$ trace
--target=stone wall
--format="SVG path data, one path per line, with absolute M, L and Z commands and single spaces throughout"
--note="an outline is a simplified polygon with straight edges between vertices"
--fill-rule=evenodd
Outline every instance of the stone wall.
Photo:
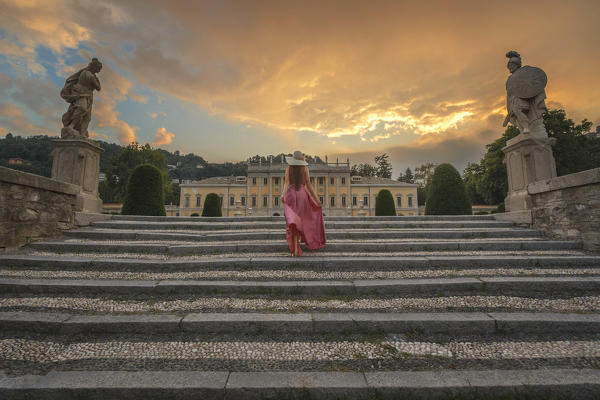
M 74 224 L 75 208 L 79 187 L 74 185 L 36 175 L 10 169 L 0 166 L 0 251 L 10 248 L 18 247 L 40 238 L 59 235 L 62 231 L 72 228 Z
M 582 241 L 586 250 L 600 251 L 600 168 L 554 178 L 529 184 L 527 189 L 532 198 L 532 204 L 531 215 L 533 228 L 543 230 L 548 237 Z

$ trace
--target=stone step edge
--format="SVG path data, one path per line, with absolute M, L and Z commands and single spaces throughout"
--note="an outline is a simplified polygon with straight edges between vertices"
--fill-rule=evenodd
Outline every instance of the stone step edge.
M 485 312 L 395 313 L 388 312 L 376 313 L 350 312 L 338 313 L 210 313 L 165 314 L 85 315 L 61 313 L 29 312 L 0 312 L 0 331 L 72 334 L 177 333 L 186 332 L 212 334 L 263 334 L 267 333 L 316 334 L 333 333 L 346 334 L 350 332 L 363 333 L 385 332 L 390 333 L 449 334 L 465 333 L 486 335 L 519 333 L 534 334 L 597 333 L 600 329 L 600 314 L 508 312 Z
M 41 251 L 68 252 L 106 252 L 106 250 L 113 249 L 119 252 L 140 252 L 156 254 L 186 255 L 216 252 L 224 253 L 245 252 L 285 251 L 289 247 L 285 242 L 268 244 L 260 243 L 217 244 L 171 245 L 132 243 L 123 244 L 119 243 L 96 243 L 92 242 L 76 243 L 52 241 L 30 243 L 29 248 Z M 455 251 L 496 250 L 500 251 L 509 250 L 514 251 L 525 250 L 574 250 L 582 248 L 582 243 L 566 241 L 530 241 L 502 240 L 501 241 L 455 242 L 438 241 L 432 242 L 374 243 L 365 242 L 359 243 L 328 243 L 325 249 L 327 251 L 359 251 L 363 252 L 390 251 Z
M 600 395 L 600 369 L 537 369 L 533 370 L 466 370 L 355 372 L 282 372 L 152 371 L 135 372 L 129 371 L 52 371 L 45 375 L 27 375 L 11 378 L 0 373 L 0 397 L 7 400 L 30 398 L 74 399 L 94 394 L 94 398 L 138 398 L 148 400 L 169 398 L 213 400 L 243 400 L 290 396 L 294 398 L 326 399 L 337 398 L 396 398 L 426 398 L 452 395 L 457 396 L 489 396 L 507 398 L 519 398 L 525 395 L 548 396 L 554 398 L 558 395 L 574 399 L 593 399 Z
M 313 268 L 330 269 L 339 268 L 345 270 L 404 268 L 460 268 L 533 267 L 537 268 L 550 267 L 595 267 L 600 266 L 600 256 L 590 255 L 543 256 L 539 255 L 499 255 L 479 256 L 475 255 L 459 256 L 419 256 L 415 257 L 395 256 L 384 257 L 378 256 L 362 256 L 346 257 L 342 256 L 302 257 L 243 257 L 201 258 L 193 260 L 174 260 L 101 257 L 93 258 L 52 255 L 42 255 L 0 254 L 0 266 L 4 267 L 71 268 L 89 268 L 107 270 L 118 270 L 122 268 L 158 268 L 169 271 L 194 270 L 201 268 L 217 268 L 223 270 L 230 268 L 263 268 L 267 269 L 290 268 Z
M 0 293 L 20 293 L 53 294 L 60 293 L 148 295 L 171 294 L 219 294 L 304 295 L 352 295 L 367 294 L 410 295 L 460 295 L 481 293 L 490 294 L 527 294 L 554 293 L 559 290 L 563 294 L 578 291 L 596 291 L 600 294 L 600 277 L 483 277 L 384 279 L 274 281 L 230 280 L 149 280 L 41 279 L 0 278 Z

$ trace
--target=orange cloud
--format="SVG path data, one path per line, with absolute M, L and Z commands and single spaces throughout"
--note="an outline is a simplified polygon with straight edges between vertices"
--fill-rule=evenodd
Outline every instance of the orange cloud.
M 171 132 L 168 132 L 165 127 L 161 127 L 157 129 L 154 137 L 154 141 L 152 143 L 153 146 L 158 146 L 171 144 L 173 139 L 175 136 L 175 134 Z

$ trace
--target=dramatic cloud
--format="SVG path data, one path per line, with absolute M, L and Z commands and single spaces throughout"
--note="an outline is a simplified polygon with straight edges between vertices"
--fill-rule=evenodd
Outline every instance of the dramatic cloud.
M 587 1 L 456 1 L 449 5 L 447 1 L 349 1 L 255 2 L 133 0 L 129 1 L 0 1 L 3 11 L 0 23 L 6 34 L 0 38 L 0 48 L 12 64 L 22 63 L 34 74 L 44 70 L 34 52 L 40 47 L 49 48 L 61 57 L 67 49 L 83 49 L 86 56 L 97 55 L 123 74 L 114 77 L 102 71 L 105 87 L 115 87 L 110 97 L 103 93 L 98 100 L 98 126 L 115 130 L 122 141 L 134 138 L 141 122 L 120 114 L 114 107 L 126 98 L 142 103 L 155 99 L 160 104 L 167 98 L 192 103 L 235 126 L 247 126 L 277 135 L 313 154 L 369 154 L 388 150 L 394 164 L 405 165 L 407 154 L 422 154 L 423 161 L 440 161 L 453 157 L 460 163 L 479 158 L 487 142 L 501 134 L 504 109 L 505 51 L 512 49 L 522 52 L 524 62 L 542 67 L 548 74 L 548 103 L 562 106 L 571 118 L 600 120 L 600 82 L 596 77 L 600 66 L 600 56 L 592 50 L 600 47 L 600 27 L 595 18 L 600 12 L 600 3 Z M 262 149 L 250 136 L 247 144 L 231 142 L 239 148 L 239 160 Z M 139 84 L 154 95 L 144 97 L 131 91 Z M 160 114 L 155 111 L 143 111 L 155 121 Z M 187 151 L 211 151 L 191 148 Z
M 171 144 L 173 139 L 175 136 L 175 134 L 171 132 L 168 132 L 165 127 L 161 127 L 157 129 L 154 137 L 154 141 L 152 143 L 153 146 L 159 146 Z

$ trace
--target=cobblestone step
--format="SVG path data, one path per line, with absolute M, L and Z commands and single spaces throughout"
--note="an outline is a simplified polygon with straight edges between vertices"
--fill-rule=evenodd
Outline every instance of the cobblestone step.
M 162 400 L 168 398 L 213 400 L 211 399 L 242 400 L 273 398 L 300 398 L 315 399 L 352 398 L 360 399 L 443 398 L 451 395 L 455 398 L 531 398 L 535 397 L 553 399 L 566 398 L 591 400 L 600 396 L 600 371 L 592 369 L 575 370 L 563 369 L 544 369 L 546 370 L 437 371 L 357 372 L 219 372 L 159 371 L 133 372 L 111 371 L 82 371 L 52 372 L 44 376 L 27 376 L 12 378 L 0 375 L 0 395 L 9 400 L 32 398 L 72 399 L 77 398 L 138 398 Z
M 402 296 L 436 295 L 453 296 L 469 294 L 495 294 L 512 295 L 521 293 L 534 294 L 566 294 L 600 292 L 600 277 L 486 277 L 482 278 L 463 277 L 459 278 L 378 280 L 333 281 L 216 281 L 192 280 L 180 281 L 116 280 L 0 279 L 0 290 L 5 293 L 77 294 L 166 295 L 183 295 L 187 294 L 208 295 L 219 294 L 232 295 L 241 294 L 271 296 L 299 296 L 303 295 L 334 296 L 350 295 L 355 296 L 385 295 Z
M 590 255 L 484 255 L 471 255 L 382 257 L 370 256 L 304 257 L 296 258 L 275 256 L 269 257 L 231 257 L 165 258 L 161 256 L 141 258 L 94 257 L 93 253 L 87 256 L 67 256 L 58 254 L 36 255 L 2 254 L 0 258 L 0 265 L 5 268 L 38 268 L 68 270 L 83 270 L 88 269 L 110 271 L 169 271 L 228 270 L 278 270 L 282 269 L 363 271 L 374 270 L 444 269 L 469 268 L 509 268 L 513 267 L 524 268 L 539 268 L 600 267 L 600 256 Z
M 65 231 L 65 236 L 70 237 L 100 240 L 169 240 L 198 242 L 219 241 L 273 240 L 285 241 L 285 233 L 284 229 L 262 230 L 250 232 L 244 231 L 231 231 L 203 233 L 199 232 L 194 233 L 187 231 L 180 232 L 165 230 L 137 230 L 98 228 L 85 228 Z M 459 228 L 455 229 L 327 229 L 327 240 L 353 239 L 358 240 L 386 239 L 390 240 L 397 239 L 434 239 L 513 238 L 529 238 L 542 239 L 542 234 L 538 230 L 510 228 Z
M 128 221 L 109 220 L 93 222 L 91 226 L 101 228 L 137 230 L 156 229 L 169 229 L 202 231 L 221 230 L 266 229 L 285 229 L 285 221 L 249 222 L 169 222 L 135 221 Z M 479 220 L 467 221 L 463 220 L 455 221 L 438 221 L 434 220 L 412 221 L 374 221 L 370 220 L 364 221 L 359 221 L 350 220 L 346 221 L 333 221 L 325 222 L 326 229 L 395 229 L 401 228 L 408 229 L 415 228 L 419 229 L 428 228 L 504 228 L 513 226 L 512 222 L 486 220 L 477 221 Z
M 75 315 L 63 313 L 16 312 L 0 312 L 0 332 L 22 331 L 46 333 L 81 334 L 167 333 L 189 332 L 207 334 L 234 333 L 238 335 L 271 334 L 303 334 L 384 332 L 398 334 L 417 332 L 424 334 L 459 334 L 463 332 L 480 335 L 505 334 L 530 334 L 550 332 L 554 334 L 577 333 L 596 333 L 600 331 L 600 314 L 536 313 L 502 312 L 483 313 L 477 312 L 425 313 L 369 313 L 365 312 L 329 313 L 192 313 L 183 315 L 167 314 L 97 315 Z
M 506 312 L 510 311 L 588 313 L 600 313 L 600 296 L 594 295 L 570 297 L 568 293 L 557 293 L 558 298 L 525 297 L 501 295 L 476 295 L 433 297 L 379 297 L 375 296 L 363 297 L 299 297 L 295 296 L 274 298 L 266 296 L 224 297 L 203 297 L 178 293 L 170 296 L 136 295 L 132 298 L 130 294 L 121 296 L 95 297 L 88 293 L 84 293 L 79 297 L 55 295 L 49 297 L 39 294 L 33 294 L 26 298 L 27 292 L 17 294 L 13 297 L 0 297 L 0 311 L 22 311 L 82 313 L 180 313 L 203 312 L 257 312 L 261 313 L 284 312 L 443 312 L 451 311 L 472 312 Z
M 242 243 L 220 244 L 173 245 L 154 243 L 147 244 L 141 243 L 118 243 L 88 242 L 82 243 L 58 241 L 33 242 L 29 246 L 33 250 L 61 253 L 72 253 L 95 252 L 106 253 L 111 252 L 155 254 L 189 255 L 198 254 L 255 253 L 283 252 L 290 251 L 286 242 L 271 243 L 254 243 L 246 244 Z M 462 242 L 437 241 L 421 242 L 416 241 L 406 242 L 378 242 L 330 243 L 320 252 L 392 252 L 415 251 L 482 251 L 555 250 L 574 250 L 583 248 L 581 243 L 564 241 L 550 241 L 486 240 Z
M 285 281 L 296 280 L 344 280 L 367 279 L 422 279 L 464 277 L 496 277 L 511 276 L 530 277 L 587 276 L 600 276 L 600 268 L 567 268 L 553 267 L 549 268 L 519 267 L 509 268 L 469 268 L 439 269 L 380 270 L 376 269 L 366 270 L 319 271 L 291 269 L 269 270 L 262 269 L 252 270 L 199 270 L 179 272 L 150 272 L 87 270 L 83 269 L 60 270 L 46 269 L 0 269 L 0 277 L 6 278 L 29 279 L 103 279 L 126 280 L 231 280 L 241 281 L 250 280 L 258 280 L 262 281 L 271 280 Z

